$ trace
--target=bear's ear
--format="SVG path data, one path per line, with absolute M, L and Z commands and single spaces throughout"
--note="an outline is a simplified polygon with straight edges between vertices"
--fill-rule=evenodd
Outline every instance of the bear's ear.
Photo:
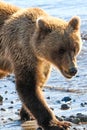
M 45 18 L 41 17 L 37 19 L 36 24 L 36 25 L 40 31 L 42 31 L 49 32 L 50 30 L 49 24 L 46 20 Z
M 70 20 L 68 25 L 72 27 L 74 31 L 75 30 L 78 30 L 80 27 L 80 17 L 76 16 L 74 17 Z

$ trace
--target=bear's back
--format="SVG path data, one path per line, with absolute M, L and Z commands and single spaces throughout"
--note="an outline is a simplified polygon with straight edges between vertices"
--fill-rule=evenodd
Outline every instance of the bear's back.
M 7 36 L 7 39 L 8 37 L 7 42 L 10 38 L 11 41 L 15 41 L 15 44 L 16 43 L 18 43 L 18 41 L 17 42 L 16 41 L 17 40 L 19 40 L 19 42 L 19 43 L 21 42 L 22 44 L 22 41 L 24 45 L 25 44 L 29 41 L 32 36 L 32 35 L 34 32 L 36 28 L 36 20 L 40 17 L 48 16 L 48 14 L 46 12 L 39 8 L 31 8 L 27 9 L 22 9 L 13 14 L 9 19 L 5 21 L 4 27 L 2 32 L 6 37 L 5 36 L 5 40 Z

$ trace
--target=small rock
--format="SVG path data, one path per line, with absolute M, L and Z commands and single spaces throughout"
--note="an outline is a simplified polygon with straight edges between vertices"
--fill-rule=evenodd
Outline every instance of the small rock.
M 3 123 L 7 123 L 7 121 L 3 121 Z
M 84 103 L 79 104 L 83 107 L 85 107 Z
M 61 107 L 62 110 L 66 110 L 70 108 L 70 106 L 66 104 L 62 104 Z
M 72 118 L 67 117 L 63 120 L 67 121 L 72 122 Z
M 81 76 L 77 75 L 76 75 L 77 78 Z
M 56 116 L 56 118 L 60 121 L 64 121 L 63 117 L 60 117 Z
M 84 102 L 84 105 L 87 105 L 87 102 Z
M 75 98 L 73 101 L 74 102 L 76 102 Z
M 67 117 L 62 115 L 61 117 L 64 119 Z
M 70 118 L 75 118 L 75 116 L 71 115 Z
M 62 102 L 59 100 L 55 101 L 59 104 Z
M 3 100 L 3 98 L 0 94 L 0 104 L 2 104 Z
M 74 118 L 73 120 L 72 118 L 72 123 L 77 124 L 79 124 L 81 122 L 79 118 Z
M 47 98 L 48 99 L 50 99 L 49 95 Z
M 12 118 L 8 118 L 8 120 L 13 121 L 13 119 Z
M 5 91 L 5 94 L 9 93 L 7 92 L 9 91 Z
M 20 113 L 19 112 L 15 112 L 15 115 L 20 115 Z
M 65 97 L 61 100 L 67 102 L 68 102 L 72 100 L 69 96 Z
M 3 108 L 0 109 L 2 111 L 7 111 Z
M 12 90 L 11 94 L 15 94 L 17 92 L 13 91 Z
M 75 117 L 75 118 L 68 117 L 63 120 L 71 122 L 75 124 L 79 124 L 80 123 L 80 119 Z
M 49 108 L 53 111 L 55 109 L 51 107 Z
M 77 113 L 76 116 L 80 116 L 84 114 L 81 113 Z
M 78 129 L 74 127 L 73 130 L 77 130 Z
M 12 102 L 11 100 L 11 104 L 14 104 L 13 100 Z
M 15 83 L 15 79 L 13 79 L 12 82 Z
M 18 112 L 20 112 L 20 109 L 17 109 Z
M 8 98 L 5 98 L 5 100 L 8 100 Z
M 5 84 L 4 87 L 7 87 Z
M 14 106 L 10 106 L 9 108 L 8 106 L 8 109 L 12 109 L 13 107 Z
M 4 118 L 1 118 L 1 120 L 4 120 Z
M 82 122 L 87 122 L 87 115 L 81 114 L 82 113 L 78 114 L 77 115 L 77 119 L 78 117 L 81 121 Z

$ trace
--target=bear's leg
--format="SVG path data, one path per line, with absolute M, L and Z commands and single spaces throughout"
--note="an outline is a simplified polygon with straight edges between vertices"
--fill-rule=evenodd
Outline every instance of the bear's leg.
M 35 119 L 31 113 L 27 112 L 25 108 L 24 109 L 24 105 L 22 105 L 22 107 L 20 111 L 21 122 L 22 121 L 34 120 Z
M 22 107 L 20 111 L 21 122 L 22 121 L 26 121 L 30 120 L 30 116 L 26 110 L 25 110 L 23 106 Z
M 34 68 L 32 69 L 34 70 L 29 70 L 26 66 L 24 69 L 23 67 L 23 71 L 19 74 L 22 74 L 22 77 L 21 77 L 17 75 L 16 76 L 17 91 L 18 91 L 20 98 L 25 106 L 28 113 L 29 113 L 29 111 L 32 113 L 37 120 L 39 125 L 43 127 L 44 129 L 45 130 L 63 130 L 67 129 L 67 128 L 69 125 L 69 123 L 63 122 L 59 122 L 55 117 L 52 112 L 48 107 L 48 106 L 45 101 L 42 95 L 42 93 L 41 89 L 37 87 L 36 77 L 34 76 L 36 76 Z

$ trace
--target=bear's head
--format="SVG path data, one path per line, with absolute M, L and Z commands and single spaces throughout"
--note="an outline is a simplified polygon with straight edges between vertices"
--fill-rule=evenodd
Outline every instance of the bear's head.
M 34 40 L 33 38 L 35 50 L 38 58 L 42 60 L 44 60 L 43 59 L 48 61 L 57 67 L 63 75 L 67 78 L 72 78 L 77 72 L 77 67 L 76 58 L 78 54 L 80 51 L 82 43 L 80 35 L 80 18 L 76 16 L 77 17 L 74 17 L 68 22 L 65 21 L 57 18 L 52 17 L 48 16 L 50 17 L 43 18 L 45 17 L 37 19 L 36 26 L 36 30 L 34 34 Z

